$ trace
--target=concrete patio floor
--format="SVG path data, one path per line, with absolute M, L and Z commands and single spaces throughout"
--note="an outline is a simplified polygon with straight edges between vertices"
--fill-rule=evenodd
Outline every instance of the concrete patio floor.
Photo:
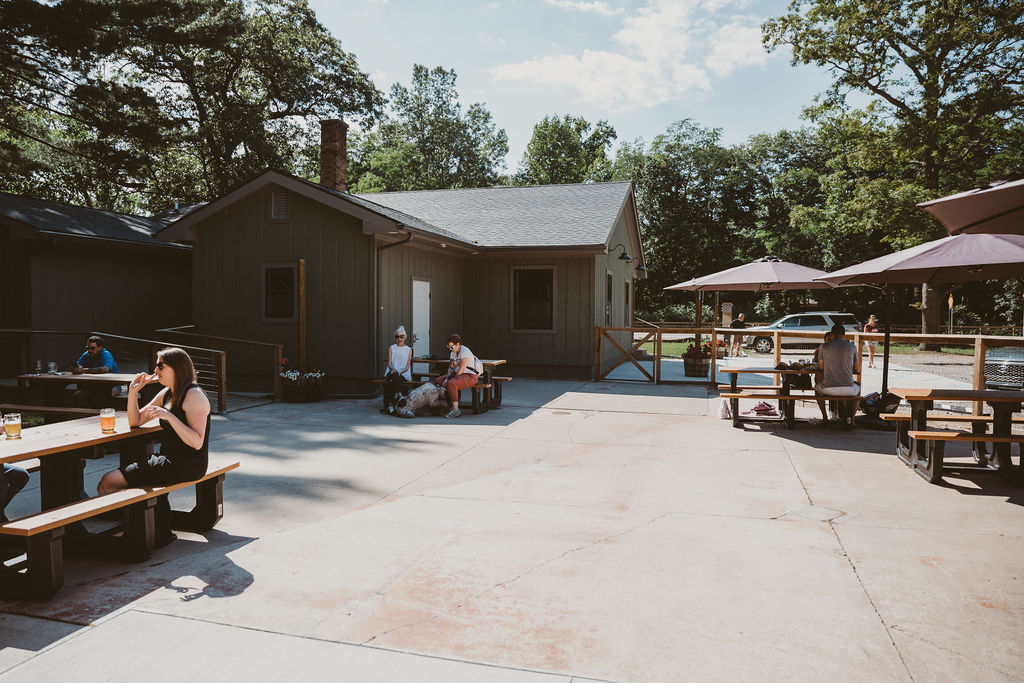
M 1024 489 L 987 473 L 948 477 L 945 486 L 929 485 L 894 457 L 892 433 L 767 425 L 738 429 L 715 417 L 719 402 L 700 387 L 516 379 L 507 388 L 503 409 L 452 420 L 434 417 L 403 420 L 378 414 L 378 400 L 261 406 L 215 419 L 210 455 L 242 461 L 225 483 L 225 518 L 210 534 L 188 534 L 138 566 L 69 558 L 65 586 L 51 603 L 0 602 L 0 680 L 182 680 L 191 674 L 221 680 L 471 681 L 888 680 L 1022 680 L 1020 648 L 1024 622 Z M 10 513 L 30 512 L 39 495 L 28 490 L 12 503 Z M 90 482 L 115 463 L 112 457 L 88 463 Z

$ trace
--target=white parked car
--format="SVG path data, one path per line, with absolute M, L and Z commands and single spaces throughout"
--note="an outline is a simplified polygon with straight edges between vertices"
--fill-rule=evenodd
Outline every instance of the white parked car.
M 863 330 L 863 326 L 853 314 L 831 311 L 821 311 L 787 315 L 768 325 L 744 329 L 744 344 L 760 353 L 771 353 L 774 347 L 772 332 L 780 329 L 784 332 L 788 330 L 806 332 L 825 332 L 831 330 L 834 325 L 840 323 L 850 333 Z M 816 346 L 820 341 L 804 337 L 789 337 L 782 335 L 781 340 L 783 347 L 800 345 Z

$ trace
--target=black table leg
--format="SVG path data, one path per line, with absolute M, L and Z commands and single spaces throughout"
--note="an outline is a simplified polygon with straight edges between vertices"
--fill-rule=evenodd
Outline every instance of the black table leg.
M 933 408 L 933 400 L 911 400 L 911 417 L 909 431 L 923 430 L 927 429 L 927 412 Z M 927 441 L 910 442 L 909 437 L 905 457 L 897 451 L 897 453 L 904 462 L 913 468 L 919 460 L 923 463 L 928 461 Z
M 1012 432 L 1012 416 L 1015 411 L 1020 410 L 1021 403 L 1013 403 L 991 402 L 990 406 L 993 412 L 993 436 L 1010 436 Z M 1005 474 L 1013 474 L 1013 468 L 1011 458 L 1012 443 L 992 443 L 992 452 L 989 459 L 991 468 Z

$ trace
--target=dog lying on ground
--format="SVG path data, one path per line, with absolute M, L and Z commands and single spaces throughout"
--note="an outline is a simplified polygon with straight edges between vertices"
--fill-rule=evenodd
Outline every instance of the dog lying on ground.
M 417 415 L 436 414 L 441 414 L 449 410 L 450 406 L 445 389 L 431 382 L 428 382 L 410 391 L 408 395 L 399 394 L 395 396 L 395 400 L 393 414 L 400 417 L 411 418 Z

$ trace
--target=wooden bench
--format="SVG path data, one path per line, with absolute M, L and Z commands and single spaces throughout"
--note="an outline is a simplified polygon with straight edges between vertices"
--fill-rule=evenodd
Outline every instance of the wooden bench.
M 736 390 L 779 390 L 783 387 L 780 385 L 765 385 L 737 385 Z M 731 385 L 727 384 L 718 384 L 718 391 L 732 391 Z
M 944 461 L 944 447 L 947 442 L 976 443 L 981 442 L 1019 444 L 1021 449 L 1021 456 L 1024 457 L 1024 435 L 996 436 L 972 432 L 950 431 L 909 430 L 907 434 L 913 447 L 913 442 L 918 440 L 928 442 L 927 452 L 923 462 L 920 452 L 918 453 L 915 468 L 918 473 L 931 483 L 936 483 L 941 479 Z
M 66 529 L 74 529 L 76 533 L 68 535 L 80 540 L 89 536 L 80 522 L 115 510 L 126 510 L 126 520 L 121 537 L 94 535 L 121 559 L 134 562 L 145 560 L 155 547 L 154 509 L 159 496 L 191 486 L 196 486 L 196 506 L 190 511 L 171 511 L 171 528 L 198 531 L 210 530 L 223 516 L 223 481 L 227 472 L 240 466 L 238 462 L 222 463 L 211 462 L 205 475 L 200 479 L 171 485 L 148 488 L 132 488 L 79 501 L 14 520 L 0 526 L 0 535 L 24 538 L 26 543 L 26 559 L 12 566 L 0 566 L 0 591 L 6 597 L 39 601 L 49 600 L 63 584 L 63 543 Z
M 985 436 L 988 425 L 993 421 L 992 415 L 932 415 L 931 421 L 939 423 L 966 423 L 971 425 L 972 435 Z M 896 422 L 897 430 L 897 454 L 906 459 L 910 447 L 908 433 L 911 420 L 911 413 L 886 413 L 879 416 L 885 421 Z M 988 455 L 984 440 L 976 439 L 973 449 L 975 459 L 979 461 Z M 1011 417 L 1012 424 L 1024 424 L 1024 417 Z

